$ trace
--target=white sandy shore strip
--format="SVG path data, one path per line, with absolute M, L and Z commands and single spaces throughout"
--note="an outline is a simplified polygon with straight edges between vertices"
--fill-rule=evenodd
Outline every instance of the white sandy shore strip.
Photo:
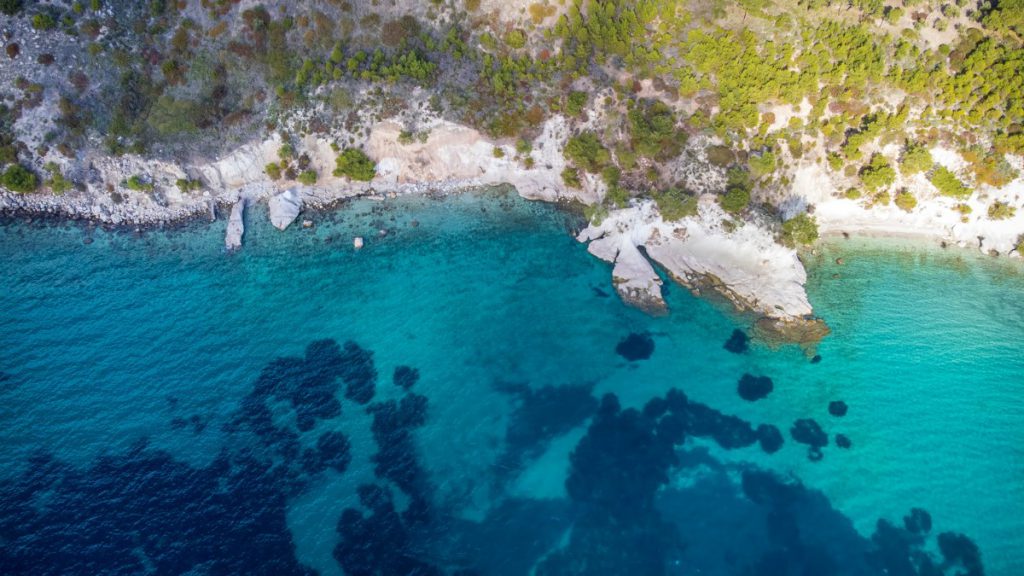
M 893 190 L 905 189 L 913 194 L 918 205 L 908 213 L 893 204 L 869 206 L 867 199 L 852 200 L 841 197 L 839 191 L 858 184 L 852 180 L 831 173 L 817 163 L 808 163 L 795 171 L 789 197 L 793 204 L 811 205 L 822 235 L 847 234 L 865 236 L 910 238 L 946 242 L 967 248 L 976 248 L 983 252 L 1017 256 L 1015 246 L 1024 232 L 1024 209 L 1020 206 L 1024 198 L 1024 176 L 1020 176 L 999 190 L 983 185 L 967 199 L 958 199 L 942 196 L 923 174 L 899 177 L 892 187 Z M 955 151 L 935 146 L 931 151 L 936 163 L 950 169 L 967 182 L 966 163 Z M 989 206 L 997 200 L 1018 208 L 1015 215 L 1004 220 L 993 220 L 988 217 Z M 958 204 L 966 204 L 972 210 L 966 217 L 953 208 Z M 1020 158 L 1007 157 L 1018 170 L 1023 167 Z M 890 157 L 896 157 L 899 151 L 889 150 Z

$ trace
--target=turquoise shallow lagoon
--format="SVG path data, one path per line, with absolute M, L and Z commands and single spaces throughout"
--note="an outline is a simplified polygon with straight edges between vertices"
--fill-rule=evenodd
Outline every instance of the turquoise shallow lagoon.
M 830 240 L 809 263 L 811 303 L 832 328 L 814 364 L 795 346 L 772 350 L 756 342 L 739 355 L 722 347 L 733 331 L 749 329 L 749 319 L 669 285 L 670 315 L 654 319 L 621 304 L 610 286 L 610 269 L 570 236 L 574 216 L 492 190 L 437 199 L 362 200 L 314 217 L 316 228 L 275 231 L 258 208 L 251 212 L 242 252 L 223 253 L 223 222 L 170 233 L 122 234 L 64 226 L 8 225 L 0 229 L 0 477 L 0 573 L 42 573 L 621 574 L 977 574 L 976 549 L 988 574 L 1018 574 L 1024 557 L 1024 269 L 1019 263 L 897 241 Z M 829 437 L 818 462 L 789 433 L 797 419 L 813 419 Z M 736 394 L 744 373 L 772 378 L 774 390 L 752 403 Z M 780 430 L 784 446 L 771 454 L 756 428 L 764 423 Z M 630 334 L 639 345 L 639 358 L 628 360 L 616 350 Z M 828 404 L 840 399 L 850 408 L 844 417 L 829 415 Z M 362 251 L 350 248 L 356 234 L 368 238 Z M 836 433 L 849 438 L 849 449 L 836 446 Z

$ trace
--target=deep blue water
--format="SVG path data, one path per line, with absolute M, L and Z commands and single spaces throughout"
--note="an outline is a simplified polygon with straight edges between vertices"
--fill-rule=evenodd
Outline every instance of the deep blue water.
M 610 266 L 589 256 L 569 235 L 573 216 L 493 191 L 432 200 L 356 201 L 332 213 L 314 215 L 315 229 L 277 232 L 254 210 L 241 253 L 222 253 L 223 222 L 175 233 L 115 234 L 78 228 L 13 224 L 0 229 L 0 573 L 9 574 L 718 574 L 1019 574 L 1024 562 L 1024 270 L 1014 262 L 896 242 L 833 241 L 810 263 L 810 298 L 833 330 L 813 363 L 795 346 L 774 350 L 744 339 L 750 320 L 671 285 L 668 316 L 654 319 L 621 304 L 610 285 Z M 354 235 L 368 237 L 366 249 L 351 250 Z M 830 415 L 829 404 L 845 402 L 846 415 Z

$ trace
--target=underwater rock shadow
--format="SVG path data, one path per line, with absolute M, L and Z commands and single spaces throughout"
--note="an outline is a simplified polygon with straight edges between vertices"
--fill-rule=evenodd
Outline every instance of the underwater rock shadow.
M 509 480 L 521 471 L 525 463 L 542 455 L 554 440 L 576 429 L 594 414 L 598 406 L 598 401 L 592 394 L 594 383 L 554 386 L 546 385 L 536 389 L 522 383 L 496 382 L 493 387 L 500 392 L 510 395 L 514 404 L 506 429 L 504 450 L 497 460 L 499 479 Z
M 655 342 L 649 333 L 631 333 L 620 341 L 616 346 L 615 352 L 630 362 L 649 359 L 653 353 L 655 348 Z

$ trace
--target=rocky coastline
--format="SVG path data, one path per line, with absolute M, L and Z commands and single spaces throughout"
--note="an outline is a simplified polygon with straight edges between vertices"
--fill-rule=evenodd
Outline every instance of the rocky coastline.
M 559 177 L 566 164 L 561 152 L 569 132 L 563 117 L 549 119 L 528 155 L 516 157 L 513 144 L 489 140 L 473 129 L 437 119 L 428 139 L 410 144 L 401 142 L 401 126 L 387 120 L 374 126 L 363 147 L 378 166 L 375 178 L 365 183 L 330 176 L 334 153 L 325 141 L 308 137 L 302 146 L 323 178 L 313 186 L 270 180 L 260 167 L 273 160 L 281 144 L 276 137 L 242 147 L 226 157 L 204 165 L 180 167 L 135 157 L 118 162 L 105 158 L 88 166 L 93 179 L 83 188 L 60 195 L 40 193 L 22 195 L 0 190 L 0 220 L 74 221 L 108 229 L 139 233 L 150 229 L 171 230 L 190 223 L 221 219 L 229 220 L 226 249 L 242 249 L 241 206 L 268 210 L 275 227 L 284 230 L 306 210 L 329 210 L 347 200 L 361 197 L 382 200 L 406 194 L 449 194 L 483 186 L 511 184 L 523 198 L 554 203 L 595 204 L 607 193 L 603 181 L 586 177 L 579 189 L 566 188 Z M 758 217 L 756 211 L 740 217 L 723 212 L 715 192 L 723 175 L 700 154 L 707 142 L 695 141 L 678 170 L 688 189 L 698 192 L 698 213 L 675 222 L 665 221 L 652 200 L 634 200 L 580 231 L 577 238 L 595 256 L 612 264 L 611 281 L 623 301 L 653 314 L 668 313 L 657 268 L 697 295 L 713 294 L 728 301 L 737 311 L 754 315 L 756 332 L 768 341 L 798 343 L 810 350 L 829 330 L 814 314 L 805 292 L 806 273 L 795 249 L 781 245 L 770 219 Z M 823 234 L 870 231 L 894 216 L 887 213 L 877 215 L 834 198 L 835 184 L 825 181 L 812 165 L 797 174 L 790 198 L 822 204 Z M 128 194 L 111 185 L 143 169 L 155 184 L 148 192 Z M 190 193 L 178 192 L 171 183 L 183 174 L 201 175 L 205 189 Z M 956 240 L 923 220 L 922 226 L 906 228 L 907 233 Z M 1005 254 L 1008 237 L 1000 240 L 999 246 Z M 936 206 L 925 206 L 922 211 L 936 211 Z

